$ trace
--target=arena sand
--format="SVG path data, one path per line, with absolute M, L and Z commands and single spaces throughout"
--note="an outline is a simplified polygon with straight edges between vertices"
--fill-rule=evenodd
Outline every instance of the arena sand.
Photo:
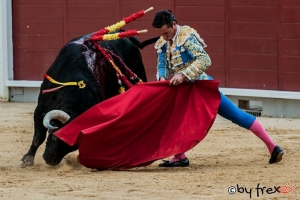
M 190 167 L 184 168 L 158 168 L 159 160 L 149 166 L 138 168 L 127 171 L 99 171 L 83 167 L 76 161 L 77 151 L 66 156 L 58 166 L 54 167 L 46 165 L 42 158 L 45 142 L 39 149 L 36 155 L 34 167 L 18 168 L 19 161 L 28 150 L 33 136 L 33 114 L 36 104 L 28 103 L 0 102 L 0 178 L 0 199 L 14 199 L 18 200 L 32 199 L 71 200 L 88 199 L 194 199 L 219 199 L 223 200 L 242 199 L 300 199 L 300 119 L 276 118 L 258 118 L 272 137 L 286 152 L 281 162 L 276 164 L 268 164 L 269 156 L 265 145 L 249 131 L 245 130 L 218 116 L 207 137 L 193 149 L 187 153 L 191 163 Z M 280 186 L 286 189 L 287 194 L 278 193 L 274 188 Z M 228 189 L 232 186 L 231 191 L 237 190 L 235 194 L 229 194 Z

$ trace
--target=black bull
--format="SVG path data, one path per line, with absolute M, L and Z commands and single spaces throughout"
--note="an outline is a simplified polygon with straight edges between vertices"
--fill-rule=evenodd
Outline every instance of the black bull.
M 49 121 L 51 125 L 60 128 L 71 121 L 82 113 L 96 104 L 104 100 L 119 94 L 119 85 L 117 79 L 116 72 L 111 65 L 95 47 L 92 42 L 84 41 L 92 35 L 89 34 L 72 40 L 63 47 L 60 51 L 54 62 L 45 74 L 60 82 L 77 82 L 81 80 L 85 81 L 86 87 L 81 89 L 76 86 L 66 86 L 52 92 L 44 93 L 41 91 L 58 87 L 45 78 L 42 83 L 37 106 L 34 112 L 34 136 L 29 151 L 22 157 L 20 165 L 23 167 L 34 165 L 34 158 L 38 148 L 45 141 L 48 130 L 48 136 L 43 157 L 46 163 L 50 165 L 58 165 L 67 154 L 78 149 L 78 145 L 70 146 L 60 140 L 53 134 L 56 130 L 46 128 L 43 124 L 43 119 L 46 114 L 54 110 L 59 110 L 64 112 L 69 118 L 63 119 L 59 116 L 50 117 Z M 142 81 L 146 82 L 146 75 L 140 51 L 143 47 L 153 43 L 158 39 L 158 37 L 147 40 L 141 43 L 135 37 L 111 41 L 99 42 L 100 46 L 111 51 L 122 60 L 113 59 L 117 66 L 123 61 L 130 70 L 131 69 Z M 65 119 L 66 123 L 61 122 Z

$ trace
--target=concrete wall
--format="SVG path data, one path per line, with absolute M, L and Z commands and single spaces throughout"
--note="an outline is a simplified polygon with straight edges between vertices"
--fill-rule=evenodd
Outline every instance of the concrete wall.
M 11 79 L 13 78 L 12 71 L 13 66 L 12 35 L 12 17 L 11 0 L 1 0 L 0 3 L 0 28 L 1 26 L 0 33 L 0 101 L 8 101 L 9 99 L 9 91 L 7 86 L 6 85 L 6 80 Z
M 37 102 L 40 88 L 28 87 L 10 87 L 10 98 L 9 96 L 10 101 L 15 102 Z
M 239 100 L 257 101 L 262 103 L 262 106 L 261 117 L 272 117 L 291 118 L 300 118 L 300 100 L 285 99 L 275 98 L 265 98 L 255 97 L 235 96 L 230 96 L 229 94 L 228 98 L 232 100 L 234 104 L 238 105 Z M 254 110 L 253 113 L 257 113 Z
M 238 89 L 230 88 L 220 88 L 221 92 L 227 96 L 230 99 L 239 107 L 244 110 L 247 110 L 254 113 L 260 113 L 260 116 L 271 117 L 279 117 L 296 118 L 300 118 L 300 92 L 296 92 L 265 90 Z M 255 105 L 257 103 L 261 109 L 251 108 L 250 109 L 244 108 L 244 105 L 240 102 L 247 102 L 251 103 L 252 101 Z
M 255 113 L 258 111 L 254 110 L 248 109 L 239 104 L 242 102 L 248 102 L 251 104 L 257 105 L 262 109 L 259 112 L 259 116 L 268 117 L 273 117 L 296 118 L 300 118 L 300 93 L 298 92 L 275 91 L 267 90 L 260 90 L 240 89 L 224 88 L 220 88 L 220 91 L 233 101 L 233 103 L 242 109 L 248 111 Z M 37 81 L 36 82 L 28 81 L 27 82 L 9 81 L 8 84 L 10 85 L 9 90 L 10 92 L 9 101 L 18 102 L 37 102 L 41 82 Z M 29 87 L 24 87 L 27 83 Z

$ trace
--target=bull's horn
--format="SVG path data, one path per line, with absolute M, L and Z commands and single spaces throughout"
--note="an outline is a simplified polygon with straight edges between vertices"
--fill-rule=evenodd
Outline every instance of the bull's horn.
M 52 119 L 56 119 L 62 122 L 63 124 L 68 121 L 70 117 L 66 112 L 59 110 L 51 110 L 53 111 L 49 111 L 45 116 L 43 120 L 43 125 L 48 129 L 56 129 L 59 127 L 55 127 L 50 124 L 50 122 Z

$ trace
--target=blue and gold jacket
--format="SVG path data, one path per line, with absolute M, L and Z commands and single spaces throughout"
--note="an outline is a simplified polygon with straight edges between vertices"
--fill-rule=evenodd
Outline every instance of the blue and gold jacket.
M 199 35 L 196 30 L 188 26 L 181 26 L 177 25 L 177 30 L 176 34 L 173 39 L 172 46 L 170 46 L 170 42 L 165 40 L 161 36 L 155 45 L 155 49 L 157 49 L 157 54 L 158 58 L 157 65 L 157 73 L 156 77 L 158 81 L 160 77 L 169 78 L 169 73 L 171 72 L 173 76 L 179 73 L 183 73 L 189 81 L 198 80 L 208 80 L 209 78 L 205 71 L 211 64 L 210 56 L 203 50 L 206 46 L 203 40 Z

